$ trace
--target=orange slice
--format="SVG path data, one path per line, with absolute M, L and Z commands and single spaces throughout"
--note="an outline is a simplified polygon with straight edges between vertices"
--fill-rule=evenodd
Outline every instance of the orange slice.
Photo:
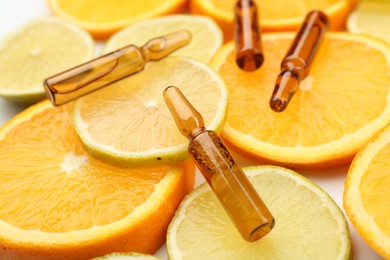
M 369 245 L 386 259 L 390 259 L 390 218 L 389 214 L 390 204 L 390 175 L 388 174 L 390 170 L 390 163 L 388 159 L 390 152 L 390 126 L 388 126 L 377 135 L 363 148 L 359 152 L 355 158 L 349 170 L 345 184 L 344 197 L 344 207 L 350 220 L 361 236 Z
M 164 242 L 167 227 L 181 199 L 192 189 L 194 182 L 194 170 L 191 162 L 178 167 L 163 165 L 139 168 L 120 168 L 97 161 L 86 153 L 73 130 L 69 116 L 69 106 L 54 109 L 47 100 L 22 112 L 0 129 L 0 199 L 2 206 L 0 210 L 0 255 L 2 259 L 41 259 L 54 257 L 58 259 L 88 259 L 114 252 L 133 252 L 154 253 Z
M 276 31 L 294 31 L 299 27 L 307 13 L 314 9 L 322 10 L 328 15 L 331 21 L 330 28 L 334 30 L 340 30 L 344 29 L 345 21 L 351 9 L 354 5 L 354 1 L 348 0 L 320 0 L 316 1 L 306 0 L 275 0 L 271 1 L 265 0 L 254 0 L 257 4 L 259 14 L 260 24 L 263 32 Z M 233 7 L 236 0 L 192 0 L 190 6 L 191 13 L 207 15 L 213 18 L 222 28 L 225 36 L 225 41 L 231 40 L 233 37 L 234 24 Z
M 120 29 L 126 26 L 145 19 L 173 13 L 179 13 L 185 11 L 186 7 L 186 0 L 166 0 L 162 1 L 158 0 L 129 1 L 117 0 L 100 0 L 97 2 L 94 0 L 85 0 L 81 1 L 77 0 L 46 0 L 53 14 L 66 19 L 75 23 L 89 31 L 96 39 L 105 39 Z
M 228 44 L 219 51 L 211 63 L 225 81 L 229 91 L 228 111 L 222 137 L 247 156 L 257 159 L 262 159 L 285 166 L 304 168 L 327 168 L 349 163 L 361 146 L 390 121 L 390 46 L 381 41 L 365 36 L 346 33 L 328 33 L 315 59 L 309 75 L 301 84 L 286 110 L 279 113 L 272 111 L 269 106 L 269 101 L 275 85 L 281 62 L 295 34 L 289 33 L 263 34 L 265 62 L 262 67 L 254 73 L 243 72 L 236 66 L 233 43 Z

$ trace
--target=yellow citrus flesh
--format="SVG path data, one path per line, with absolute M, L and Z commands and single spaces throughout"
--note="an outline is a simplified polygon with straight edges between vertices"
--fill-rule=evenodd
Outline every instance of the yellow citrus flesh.
M 88 33 L 69 23 L 60 19 L 52 17 L 41 17 L 30 21 L 6 35 L 0 42 L 0 96 L 21 103 L 32 103 L 42 99 L 45 97 L 42 83 L 45 78 L 53 75 L 75 66 L 93 58 L 95 44 Z
M 166 229 L 181 199 L 192 189 L 194 182 L 194 171 L 191 163 L 183 163 L 181 167 L 162 165 L 152 167 L 120 168 L 103 163 L 91 157 L 84 149 L 73 129 L 69 115 L 69 105 L 54 109 L 47 100 L 22 112 L 0 129 L 0 149 L 5 152 L 0 155 L 0 200 L 3 206 L 0 210 L 0 239 L 2 246 L 0 250 L 0 258 L 33 259 L 48 258 L 55 255 L 57 259 L 87 259 L 112 252 L 131 251 L 154 253 L 164 242 Z
M 390 204 L 389 200 L 390 196 L 390 177 L 388 173 L 390 168 L 388 157 L 390 153 L 390 128 L 387 127 L 379 133 L 364 147 L 358 153 L 349 169 L 345 184 L 344 197 L 344 207 L 349 218 L 363 239 L 375 250 L 385 258 L 390 258 L 390 233 L 389 212 Z
M 299 89 L 284 112 L 277 113 L 270 109 L 269 102 L 279 71 L 280 63 L 288 49 L 294 35 L 287 33 L 264 34 L 264 53 L 266 60 L 260 69 L 252 73 L 243 72 L 236 66 L 234 58 L 234 44 L 228 44 L 219 51 L 211 63 L 225 81 L 229 91 L 228 113 L 223 133 L 224 139 L 248 156 L 292 167 L 309 168 L 317 167 L 322 168 L 340 165 L 350 162 L 360 147 L 390 121 L 389 93 L 390 89 L 390 50 L 389 46 L 373 38 L 345 33 L 328 33 L 315 58 L 308 77 L 301 82 Z
M 174 52 L 172 55 L 177 56 L 184 56 L 208 63 L 216 52 L 221 46 L 223 42 L 223 37 L 221 29 L 218 26 L 213 20 L 205 16 L 187 15 L 171 15 L 167 16 L 145 20 L 129 26 L 113 35 L 107 42 L 104 48 L 104 52 L 110 52 L 130 44 L 141 46 L 152 38 L 175 32 L 181 30 L 188 30 L 193 35 L 190 43 Z
M 355 33 L 362 33 L 374 36 L 382 39 L 390 43 L 390 1 L 377 1 L 361 0 L 355 9 L 349 17 L 347 21 L 347 27 L 348 31 Z
M 105 39 L 118 30 L 128 25 L 145 19 L 168 14 L 183 12 L 186 8 L 186 0 L 168 0 L 162 1 L 156 0 L 134 1 L 112 0 L 103 0 L 98 3 L 93 0 L 85 0 L 81 1 L 75 0 L 47 0 L 50 8 L 53 14 L 71 21 L 86 29 L 96 38 L 101 39 Z
M 177 86 L 192 104 L 203 116 L 207 128 L 220 132 L 224 123 L 227 100 L 227 92 L 221 79 L 211 68 L 202 63 L 182 57 L 171 57 L 160 61 L 148 64 L 143 71 L 119 81 L 105 88 L 91 94 L 76 101 L 74 112 L 75 129 L 90 153 L 102 159 L 121 164 L 137 164 L 163 162 L 170 162 L 184 159 L 188 157 L 187 149 L 188 141 L 179 131 L 163 99 L 163 90 L 170 85 Z
M 350 259 L 351 244 L 348 225 L 342 212 L 332 199 L 320 188 L 309 180 L 289 170 L 273 166 L 257 166 L 243 169 L 275 219 L 275 226 L 266 236 L 255 242 L 246 242 L 239 233 L 207 184 L 200 185 L 182 201 L 168 229 L 167 242 L 167 248 L 170 259 L 274 259 Z
M 260 21 L 259 22 L 263 32 L 278 31 L 294 31 L 298 29 L 307 13 L 312 10 L 315 9 L 324 11 L 330 18 L 330 28 L 333 30 L 340 30 L 344 29 L 344 24 L 348 14 L 353 6 L 355 1 L 347 0 L 323 0 L 317 1 L 303 0 L 277 0 L 273 1 L 263 0 L 255 0 L 257 7 Z M 236 1 L 232 0 L 194 0 L 190 2 L 190 9 L 192 13 L 198 14 L 207 15 L 216 20 L 223 30 L 226 41 L 233 39 L 234 24 L 233 7 Z

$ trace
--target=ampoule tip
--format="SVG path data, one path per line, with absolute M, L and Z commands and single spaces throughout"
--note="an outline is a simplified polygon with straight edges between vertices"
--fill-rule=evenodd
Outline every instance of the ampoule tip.
M 188 138 L 191 138 L 191 134 L 197 129 L 204 129 L 204 123 L 202 115 L 197 111 L 178 88 L 173 86 L 169 86 L 164 90 L 163 95 L 165 101 L 172 115 L 179 130 L 182 134 Z
M 276 112 L 281 112 L 285 110 L 291 99 L 298 89 L 300 83 L 299 76 L 295 73 L 291 71 L 284 71 L 279 74 L 275 87 L 275 88 L 270 100 L 270 108 Z

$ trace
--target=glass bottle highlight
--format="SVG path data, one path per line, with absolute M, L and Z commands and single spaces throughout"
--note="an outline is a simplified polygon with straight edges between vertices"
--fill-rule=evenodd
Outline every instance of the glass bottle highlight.
M 234 7 L 235 27 L 235 31 L 234 38 L 235 36 L 236 59 L 236 63 L 242 70 L 247 71 L 254 71 L 258 69 L 263 63 L 264 59 L 261 42 L 261 37 L 259 28 L 258 23 L 258 15 L 256 3 L 252 0 L 238 0 Z
M 217 197 L 234 224 L 244 239 L 250 242 L 260 239 L 271 231 L 275 223 L 274 219 L 270 212 L 242 170 L 236 163 L 231 155 L 216 133 L 205 129 L 203 119 L 199 112 L 194 109 L 178 88 L 170 86 L 166 89 L 163 95 L 166 103 L 181 133 L 189 139 L 189 152 L 203 176 L 211 187 Z
M 276 83 L 270 102 L 270 106 L 274 111 L 279 112 L 283 111 L 287 106 L 293 95 L 295 94 L 299 87 L 300 82 L 308 76 L 312 63 L 314 57 L 320 45 L 329 26 L 329 21 L 327 16 L 321 11 L 314 10 L 308 13 L 291 46 L 281 64 L 281 72 L 278 77 Z
M 147 62 L 150 61 L 162 59 L 174 51 L 188 44 L 191 39 L 191 35 L 187 30 L 183 30 L 173 33 L 152 39 L 140 48 L 134 45 L 129 45 L 100 57 L 48 78 L 44 82 L 44 88 L 47 96 L 54 105 L 60 105 L 64 104 L 107 85 L 142 70 Z

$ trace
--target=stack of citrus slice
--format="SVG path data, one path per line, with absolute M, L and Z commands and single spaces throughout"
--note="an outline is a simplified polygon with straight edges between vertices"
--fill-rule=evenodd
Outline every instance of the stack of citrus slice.
M 90 155 L 80 141 L 71 120 L 72 104 L 55 109 L 46 101 L 25 110 L 0 129 L 0 188 L 0 200 L 4 206 L 0 210 L 0 255 L 5 258 L 22 258 L 26 259 L 55 257 L 61 259 L 87 259 L 113 252 L 134 252 L 153 253 L 164 243 L 167 227 L 179 203 L 194 186 L 194 164 L 187 161 L 186 140 L 180 133 L 163 101 L 162 91 L 170 85 L 177 85 L 203 114 L 209 128 L 220 132 L 224 123 L 227 100 L 227 92 L 221 78 L 209 67 L 201 62 L 181 57 L 174 57 L 149 63 L 142 72 L 118 82 L 79 100 L 74 107 L 73 118 L 78 132 L 89 151 L 106 159 L 114 164 L 107 164 Z M 199 93 L 206 93 L 207 99 L 202 98 Z M 29 62 L 30 58 L 24 58 L 25 62 Z
M 186 0 L 167 0 L 163 1 L 157 0 L 130 1 L 116 0 L 100 0 L 98 3 L 94 0 L 85 0 L 81 1 L 77 0 L 47 0 L 52 13 L 58 16 L 66 19 L 89 31 L 96 39 L 106 39 L 115 32 L 128 25 L 148 18 L 175 13 L 180 13 L 184 11 L 186 7 Z
M 54 256 L 59 259 L 85 259 L 117 251 L 138 251 L 152 254 L 164 243 L 166 229 L 181 199 L 192 189 L 194 182 L 194 174 L 192 162 L 179 166 L 158 165 L 154 167 L 120 168 L 100 162 L 86 153 L 72 127 L 69 115 L 69 107 L 53 108 L 47 100 L 22 112 L 0 129 L 0 148 L 2 152 L 0 158 L 0 200 L 3 205 L 0 210 L 0 240 L 2 245 L 0 252 L 2 258 L 30 259 Z
M 63 20 L 53 17 L 40 17 L 25 24 L 11 32 L 2 39 L 0 43 L 0 96 L 21 103 L 31 103 L 44 99 L 44 93 L 42 85 L 43 79 L 47 77 L 84 62 L 91 59 L 94 55 L 95 43 L 88 33 L 73 25 Z
M 309 75 L 301 84 L 286 110 L 280 113 L 272 111 L 269 106 L 269 101 L 275 85 L 281 62 L 290 45 L 294 35 L 289 33 L 263 34 L 265 62 L 260 69 L 252 73 L 243 72 L 235 65 L 234 44 L 228 44 L 218 52 L 211 64 L 224 79 L 229 91 L 228 114 L 223 133 L 223 138 L 244 154 L 255 159 L 262 159 L 290 167 L 313 168 L 327 168 L 350 162 L 361 146 L 390 121 L 390 46 L 373 38 L 345 33 L 328 33 L 315 59 Z
M 324 11 L 329 17 L 331 21 L 331 29 L 336 30 L 340 30 L 344 29 L 344 23 L 351 9 L 354 5 L 354 1 L 348 0 L 321 0 L 317 1 L 305 0 L 278 0 L 274 1 L 262 0 L 256 0 L 258 8 L 261 27 L 264 32 L 277 31 L 296 30 L 300 25 L 308 12 L 314 9 L 318 9 Z M 207 15 L 213 18 L 222 27 L 225 37 L 225 41 L 233 39 L 234 26 L 233 7 L 236 1 L 234 0 L 194 0 L 190 2 L 190 9 L 192 13 Z

